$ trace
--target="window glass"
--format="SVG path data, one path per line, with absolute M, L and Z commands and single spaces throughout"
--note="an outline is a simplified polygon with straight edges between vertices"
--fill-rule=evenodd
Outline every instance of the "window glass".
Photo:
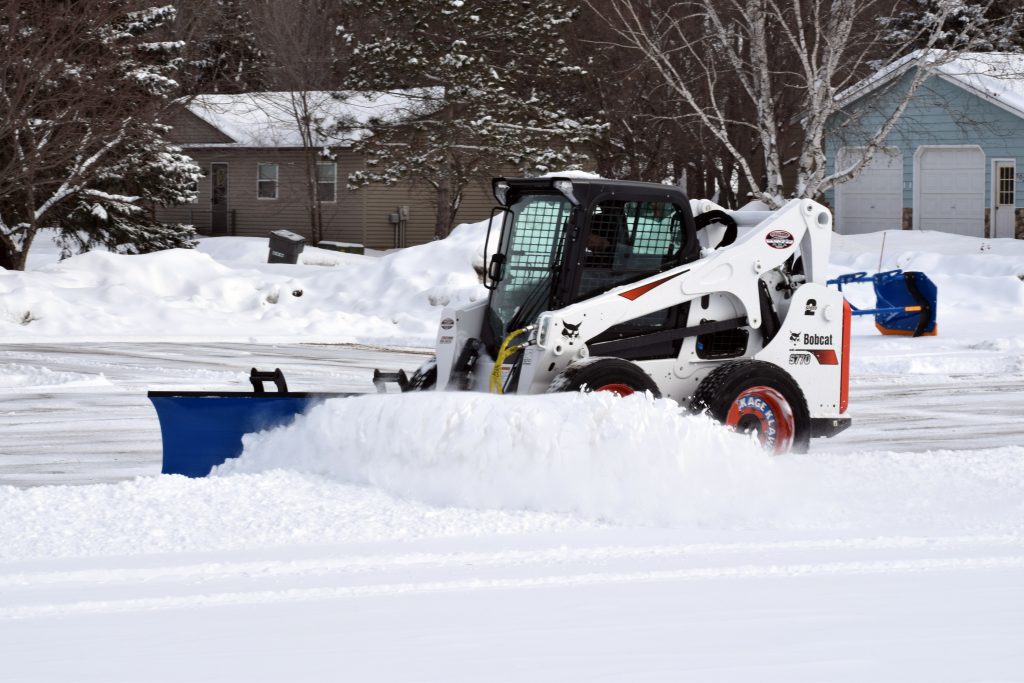
M 628 282 L 638 280 L 678 264 L 682 246 L 682 212 L 672 203 L 607 200 L 596 205 L 590 219 L 591 228 L 587 243 L 578 298 L 585 298 Z
M 267 199 L 276 199 L 278 195 L 278 165 L 273 163 L 260 163 L 258 166 L 258 198 Z
M 1015 191 L 1014 183 L 1015 167 L 1009 166 L 999 166 L 998 187 L 998 204 L 1003 205 L 1011 205 L 1015 204 L 1014 189 Z
M 500 338 L 512 330 L 509 324 L 517 314 L 529 323 L 550 301 L 554 264 L 558 261 L 563 242 L 565 226 L 572 210 L 569 203 L 563 196 L 529 195 L 520 199 L 510 207 L 512 215 L 510 227 L 504 231 L 502 249 L 507 258 L 504 275 L 491 299 L 492 317 L 502 325 L 496 332 Z
M 333 202 L 336 198 L 336 164 L 332 162 L 321 162 L 317 164 L 317 170 L 318 200 L 324 202 Z

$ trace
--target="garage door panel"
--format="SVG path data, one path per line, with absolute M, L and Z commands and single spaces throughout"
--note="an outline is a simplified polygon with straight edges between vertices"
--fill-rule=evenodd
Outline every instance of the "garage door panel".
M 836 188 L 837 202 L 836 231 L 842 234 L 856 234 L 888 229 L 898 229 L 901 223 L 903 201 L 902 196 L 902 182 L 903 166 L 902 155 L 898 149 L 889 148 L 883 152 L 878 152 L 871 162 L 856 179 L 840 185 Z M 859 150 L 844 150 L 840 152 L 837 162 L 840 168 L 847 166 L 855 162 L 860 154 Z
M 916 218 L 915 222 L 919 229 L 978 236 L 983 236 L 985 181 L 985 154 L 980 148 L 957 148 L 927 147 L 921 149 L 918 155 L 914 214 Z

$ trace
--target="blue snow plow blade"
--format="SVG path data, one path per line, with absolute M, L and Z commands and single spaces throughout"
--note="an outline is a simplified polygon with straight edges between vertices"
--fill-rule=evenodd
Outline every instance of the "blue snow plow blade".
M 157 413 L 161 430 L 163 451 L 162 474 L 178 474 L 190 477 L 205 477 L 218 465 L 241 454 L 243 449 L 242 438 L 246 434 L 272 429 L 289 423 L 315 405 L 332 398 L 366 395 L 358 393 L 290 393 L 282 370 L 264 371 L 252 368 L 249 378 L 253 392 L 149 391 L 148 396 Z M 376 370 L 372 379 L 379 393 L 387 393 L 387 384 L 396 383 L 403 391 L 409 387 L 409 380 L 404 371 L 384 372 Z M 263 386 L 272 381 L 277 391 L 268 393 Z
M 846 284 L 872 282 L 876 297 L 876 308 L 860 309 L 851 305 L 852 313 L 856 315 L 874 315 L 876 328 L 883 334 L 919 337 L 937 335 L 937 286 L 923 273 L 895 270 L 871 275 L 861 272 L 844 275 L 827 282 L 831 285 L 836 285 L 841 292 Z
M 162 473 L 199 477 L 207 476 L 214 467 L 242 453 L 242 437 L 246 434 L 274 428 L 288 423 L 314 405 L 327 399 L 349 394 L 271 393 L 239 392 L 190 392 L 150 391 L 148 396 L 157 412 L 161 430 L 163 450 Z

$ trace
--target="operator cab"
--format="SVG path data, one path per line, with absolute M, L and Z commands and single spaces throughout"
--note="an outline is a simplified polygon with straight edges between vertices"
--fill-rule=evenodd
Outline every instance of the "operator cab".
M 516 179 L 496 178 L 492 185 L 499 205 L 494 212 L 503 214 L 501 236 L 496 245 L 487 244 L 488 265 L 485 283 L 491 291 L 483 342 L 492 356 L 506 335 L 533 322 L 542 311 L 557 309 L 696 260 L 701 252 L 688 199 L 679 188 L 652 183 L 570 178 Z M 668 308 L 608 331 L 614 336 L 677 324 L 680 311 Z

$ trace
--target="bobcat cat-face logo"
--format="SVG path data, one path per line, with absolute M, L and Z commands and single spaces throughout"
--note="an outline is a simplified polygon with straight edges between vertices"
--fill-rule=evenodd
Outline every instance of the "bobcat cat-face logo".
M 790 341 L 791 343 L 795 343 L 799 342 L 801 332 L 791 332 L 790 335 Z
M 563 325 L 562 336 L 569 340 L 574 340 L 580 337 L 579 329 L 582 323 L 573 324 L 563 321 Z

